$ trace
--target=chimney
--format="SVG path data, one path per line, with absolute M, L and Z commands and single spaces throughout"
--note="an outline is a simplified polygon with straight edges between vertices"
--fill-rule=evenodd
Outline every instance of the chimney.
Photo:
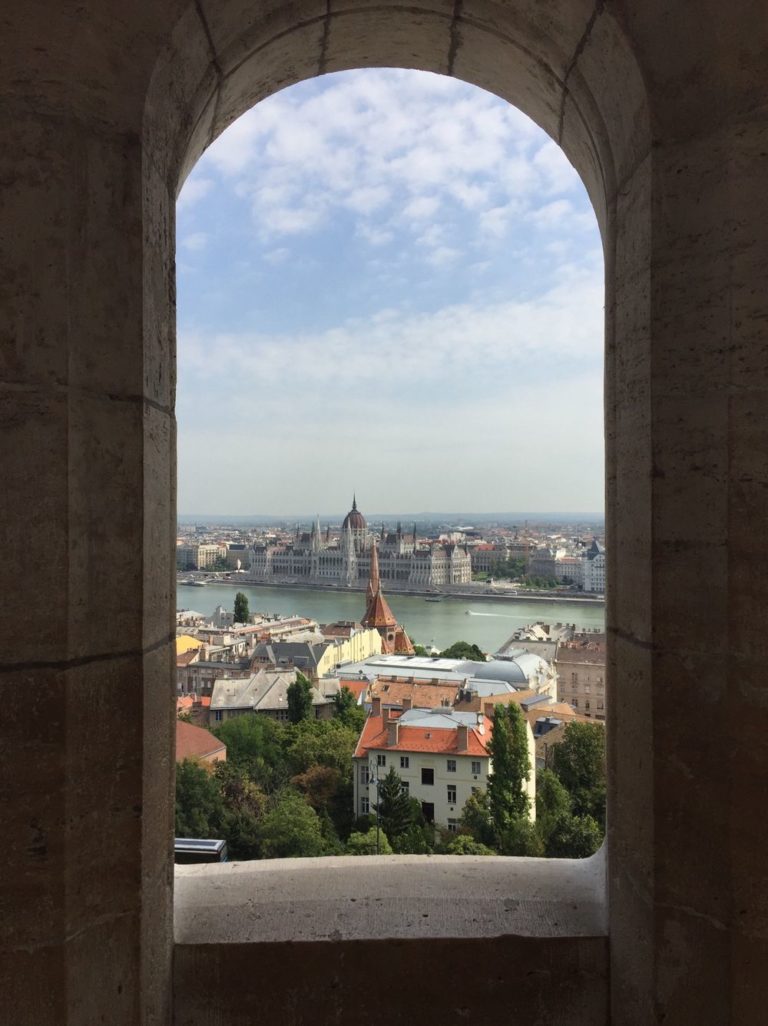
M 399 732 L 399 721 L 395 719 L 389 721 L 387 725 L 387 743 L 388 747 L 394 747 L 398 744 Z
M 404 697 L 402 701 L 402 706 L 403 712 L 405 712 L 412 709 L 413 705 L 412 698 L 410 697 Z
M 494 716 L 495 707 L 493 703 L 484 703 L 484 713 L 488 718 L 492 720 Z
M 459 724 L 457 727 L 457 751 L 461 752 L 463 751 L 467 751 L 468 747 L 468 733 L 469 729 L 466 724 Z
M 381 702 L 381 698 L 377 696 L 372 699 L 371 706 L 371 716 L 378 717 L 382 715 Z

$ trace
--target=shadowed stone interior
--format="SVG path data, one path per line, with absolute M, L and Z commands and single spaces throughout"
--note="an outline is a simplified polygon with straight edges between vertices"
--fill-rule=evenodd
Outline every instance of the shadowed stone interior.
M 768 758 L 766 493 L 768 454 L 766 18 L 763 0 L 689 5 L 660 0 L 426 0 L 418 4 L 323 0 L 133 0 L 37 0 L 3 10 L 0 73 L 0 422 L 3 429 L 2 594 L 11 598 L 0 624 L 3 735 L 0 756 L 4 843 L 0 981 L 4 1017 L 17 1024 L 239 1026 L 254 1023 L 517 1023 L 712 1026 L 761 1023 L 768 1003 L 768 896 L 762 804 Z M 322 867 L 226 867 L 189 892 L 196 874 L 179 874 L 180 942 L 173 953 L 171 864 L 175 488 L 175 367 L 174 202 L 180 183 L 206 145 L 251 104 L 292 82 L 329 71 L 387 64 L 451 74 L 487 88 L 523 108 L 563 146 L 589 190 L 601 228 L 606 262 L 606 505 L 608 546 L 609 798 L 607 937 L 580 935 L 578 909 L 555 929 L 552 898 L 530 897 L 551 876 L 553 895 L 586 892 L 585 867 L 511 867 L 509 895 L 502 895 L 503 866 L 447 868 L 426 884 L 394 861 L 378 867 L 374 889 L 390 908 L 370 919 L 350 913 Z M 374 928 L 397 934 L 403 888 L 451 933 L 464 887 L 478 896 L 488 936 L 369 937 Z M 302 917 L 302 904 L 275 900 L 318 876 L 307 940 L 287 943 L 281 916 Z M 244 912 L 228 882 L 238 878 L 254 899 Z M 200 934 L 187 933 L 193 894 L 200 903 Z M 597 923 L 602 902 L 593 896 L 576 904 Z M 254 941 L 259 921 L 284 930 Z M 39 597 L 52 591 L 60 602 L 41 610 Z M 340 938 L 320 938 L 330 922 L 338 922 Z M 350 874 L 352 889 L 374 866 Z M 513 915 L 500 903 L 521 900 Z

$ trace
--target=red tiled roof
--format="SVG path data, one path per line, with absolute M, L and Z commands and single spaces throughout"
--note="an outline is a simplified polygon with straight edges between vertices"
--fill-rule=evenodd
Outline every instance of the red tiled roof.
M 369 685 L 367 680 L 352 679 L 352 680 L 341 679 L 339 682 L 339 688 L 346 687 L 354 695 L 356 700 L 359 699 L 360 695 L 365 693 Z
M 378 678 L 371 687 L 371 697 L 380 697 L 385 705 L 402 706 L 404 699 L 410 698 L 414 707 L 421 708 L 431 708 L 443 706 L 445 700 L 449 706 L 453 706 L 457 695 L 458 683 L 433 684 L 425 681 L 420 683 L 400 680 L 394 680 Z
M 216 754 L 222 759 L 226 758 L 226 748 L 225 744 L 208 731 L 203 728 L 192 725 L 181 720 L 176 720 L 176 762 L 191 758 L 202 758 Z
M 481 736 L 475 728 L 469 728 L 468 733 L 468 744 L 466 749 L 458 750 L 458 730 L 454 729 L 436 727 L 430 730 L 424 727 L 401 725 L 398 734 L 398 743 L 392 746 L 387 743 L 388 735 L 387 724 L 391 721 L 381 716 L 368 716 L 354 754 L 355 759 L 365 757 L 369 750 L 385 750 L 415 752 L 453 753 L 459 755 L 488 756 L 487 746 L 492 734 L 492 723 L 487 717 L 483 716 L 485 733 Z

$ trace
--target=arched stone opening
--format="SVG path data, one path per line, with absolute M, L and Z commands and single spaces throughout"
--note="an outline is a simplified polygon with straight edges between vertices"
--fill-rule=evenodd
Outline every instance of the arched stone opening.
M 612 566 L 608 617 L 612 679 L 618 686 L 610 715 L 611 809 L 609 843 L 611 1019 L 614 1024 L 761 1022 L 768 999 L 764 828 L 759 812 L 767 769 L 765 453 L 768 452 L 768 347 L 765 346 L 768 199 L 764 3 L 671 5 L 665 1 L 425 4 L 421 7 L 329 3 L 20 3 L 3 12 L 0 339 L 3 342 L 4 560 L 0 568 L 14 610 L 1 624 L 5 852 L 3 1010 L 21 1024 L 165 1023 L 171 1020 L 171 684 L 174 532 L 173 203 L 179 180 L 210 137 L 267 89 L 327 70 L 380 62 L 443 70 L 493 89 L 532 114 L 559 139 L 585 179 L 598 213 L 607 257 L 607 503 Z M 324 992 L 331 1022 L 434 1019 L 440 995 L 446 1021 L 502 1022 L 533 1009 L 551 1022 L 605 1021 L 605 939 L 495 937 L 480 946 L 484 990 L 468 968 L 468 939 L 424 946 L 430 961 L 426 984 L 440 980 L 441 966 L 463 985 L 456 989 L 425 986 L 412 949 L 380 943 L 405 982 L 370 1001 L 364 995 L 374 949 L 336 943 L 308 947 L 320 979 L 334 956 L 334 985 Z M 261 997 L 231 977 L 233 1023 L 258 1018 Z M 587 976 L 603 1005 L 577 1003 Z M 276 948 L 263 960 L 265 974 L 285 961 Z M 36 617 L 43 596 L 55 588 L 44 617 Z
M 605 9 L 565 2 L 544 12 L 534 3 L 515 10 L 493 3 L 436 3 L 415 7 L 393 4 L 335 9 L 332 4 L 269 5 L 244 20 L 240 4 L 210 5 L 191 5 L 177 24 L 172 43 L 156 66 L 148 95 L 144 128 L 144 150 L 154 156 L 148 170 L 152 208 L 144 207 L 152 245 L 146 266 L 156 288 L 157 276 L 171 277 L 172 239 L 167 235 L 165 253 L 159 254 L 151 224 L 171 224 L 174 195 L 202 151 L 239 115 L 273 92 L 310 76 L 358 67 L 393 66 L 427 70 L 458 77 L 496 93 L 526 112 L 562 146 L 582 177 L 594 205 L 603 238 L 606 266 L 606 407 L 609 543 L 622 553 L 622 570 L 632 576 L 632 560 L 642 561 L 647 553 L 629 551 L 622 543 L 616 506 L 639 511 L 651 496 L 637 492 L 638 467 L 646 457 L 647 443 L 637 429 L 643 422 L 642 398 L 614 364 L 616 322 L 625 330 L 623 363 L 636 368 L 644 363 L 649 332 L 648 309 L 624 283 L 630 278 L 640 281 L 649 261 L 649 123 L 644 87 L 633 56 L 618 23 Z M 623 849 L 624 871 L 637 878 L 647 871 L 646 853 L 630 839 Z M 630 813 L 623 824 L 618 803 L 615 825 L 624 839 L 636 821 L 637 809 L 651 801 L 635 781 Z M 609 619 L 615 626 L 624 611 L 613 573 Z M 635 710 L 635 727 L 650 733 L 650 721 Z M 620 784 L 618 767 L 614 762 L 613 799 Z M 616 979 L 620 979 L 620 945 L 616 943 Z M 164 311 L 163 323 L 172 324 L 173 310 Z M 631 440 L 622 438 L 624 425 L 631 425 Z M 634 588 L 631 604 L 636 613 L 639 595 Z

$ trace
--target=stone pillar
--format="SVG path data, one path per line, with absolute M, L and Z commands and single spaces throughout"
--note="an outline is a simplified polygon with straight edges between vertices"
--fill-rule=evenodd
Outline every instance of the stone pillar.
M 0 808 L 2 812 L 1 1019 L 27 1026 L 134 1026 L 170 1022 L 172 709 L 175 488 L 172 348 L 159 332 L 146 331 L 148 314 L 142 296 L 144 260 L 142 156 L 137 136 L 86 113 L 63 114 L 38 97 L 34 110 L 6 99 L 0 153 L 2 244 L 0 290 L 0 423 L 3 435 L 3 494 L 0 643 L 0 687 L 3 742 L 0 748 Z M 172 252 L 171 230 L 166 230 L 165 251 Z
M 609 594 L 612 784 L 609 804 L 612 1024 L 630 1026 L 660 1022 L 721 1026 L 762 1021 L 765 1016 L 768 920 L 762 804 L 768 756 L 768 703 L 766 699 L 766 483 L 768 479 L 768 296 L 766 289 L 768 202 L 765 187 L 768 124 L 756 110 L 756 82 L 765 83 L 752 39 L 765 37 L 741 7 L 741 21 L 708 14 L 703 27 L 687 19 L 667 26 L 671 38 L 662 46 L 663 7 L 651 5 L 637 32 L 638 49 L 646 49 L 646 76 L 654 85 L 654 145 L 618 195 L 627 234 L 615 268 L 615 345 L 609 353 L 608 429 L 616 462 L 609 468 L 611 580 Z M 645 226 L 632 212 L 640 197 L 648 201 L 652 219 Z

